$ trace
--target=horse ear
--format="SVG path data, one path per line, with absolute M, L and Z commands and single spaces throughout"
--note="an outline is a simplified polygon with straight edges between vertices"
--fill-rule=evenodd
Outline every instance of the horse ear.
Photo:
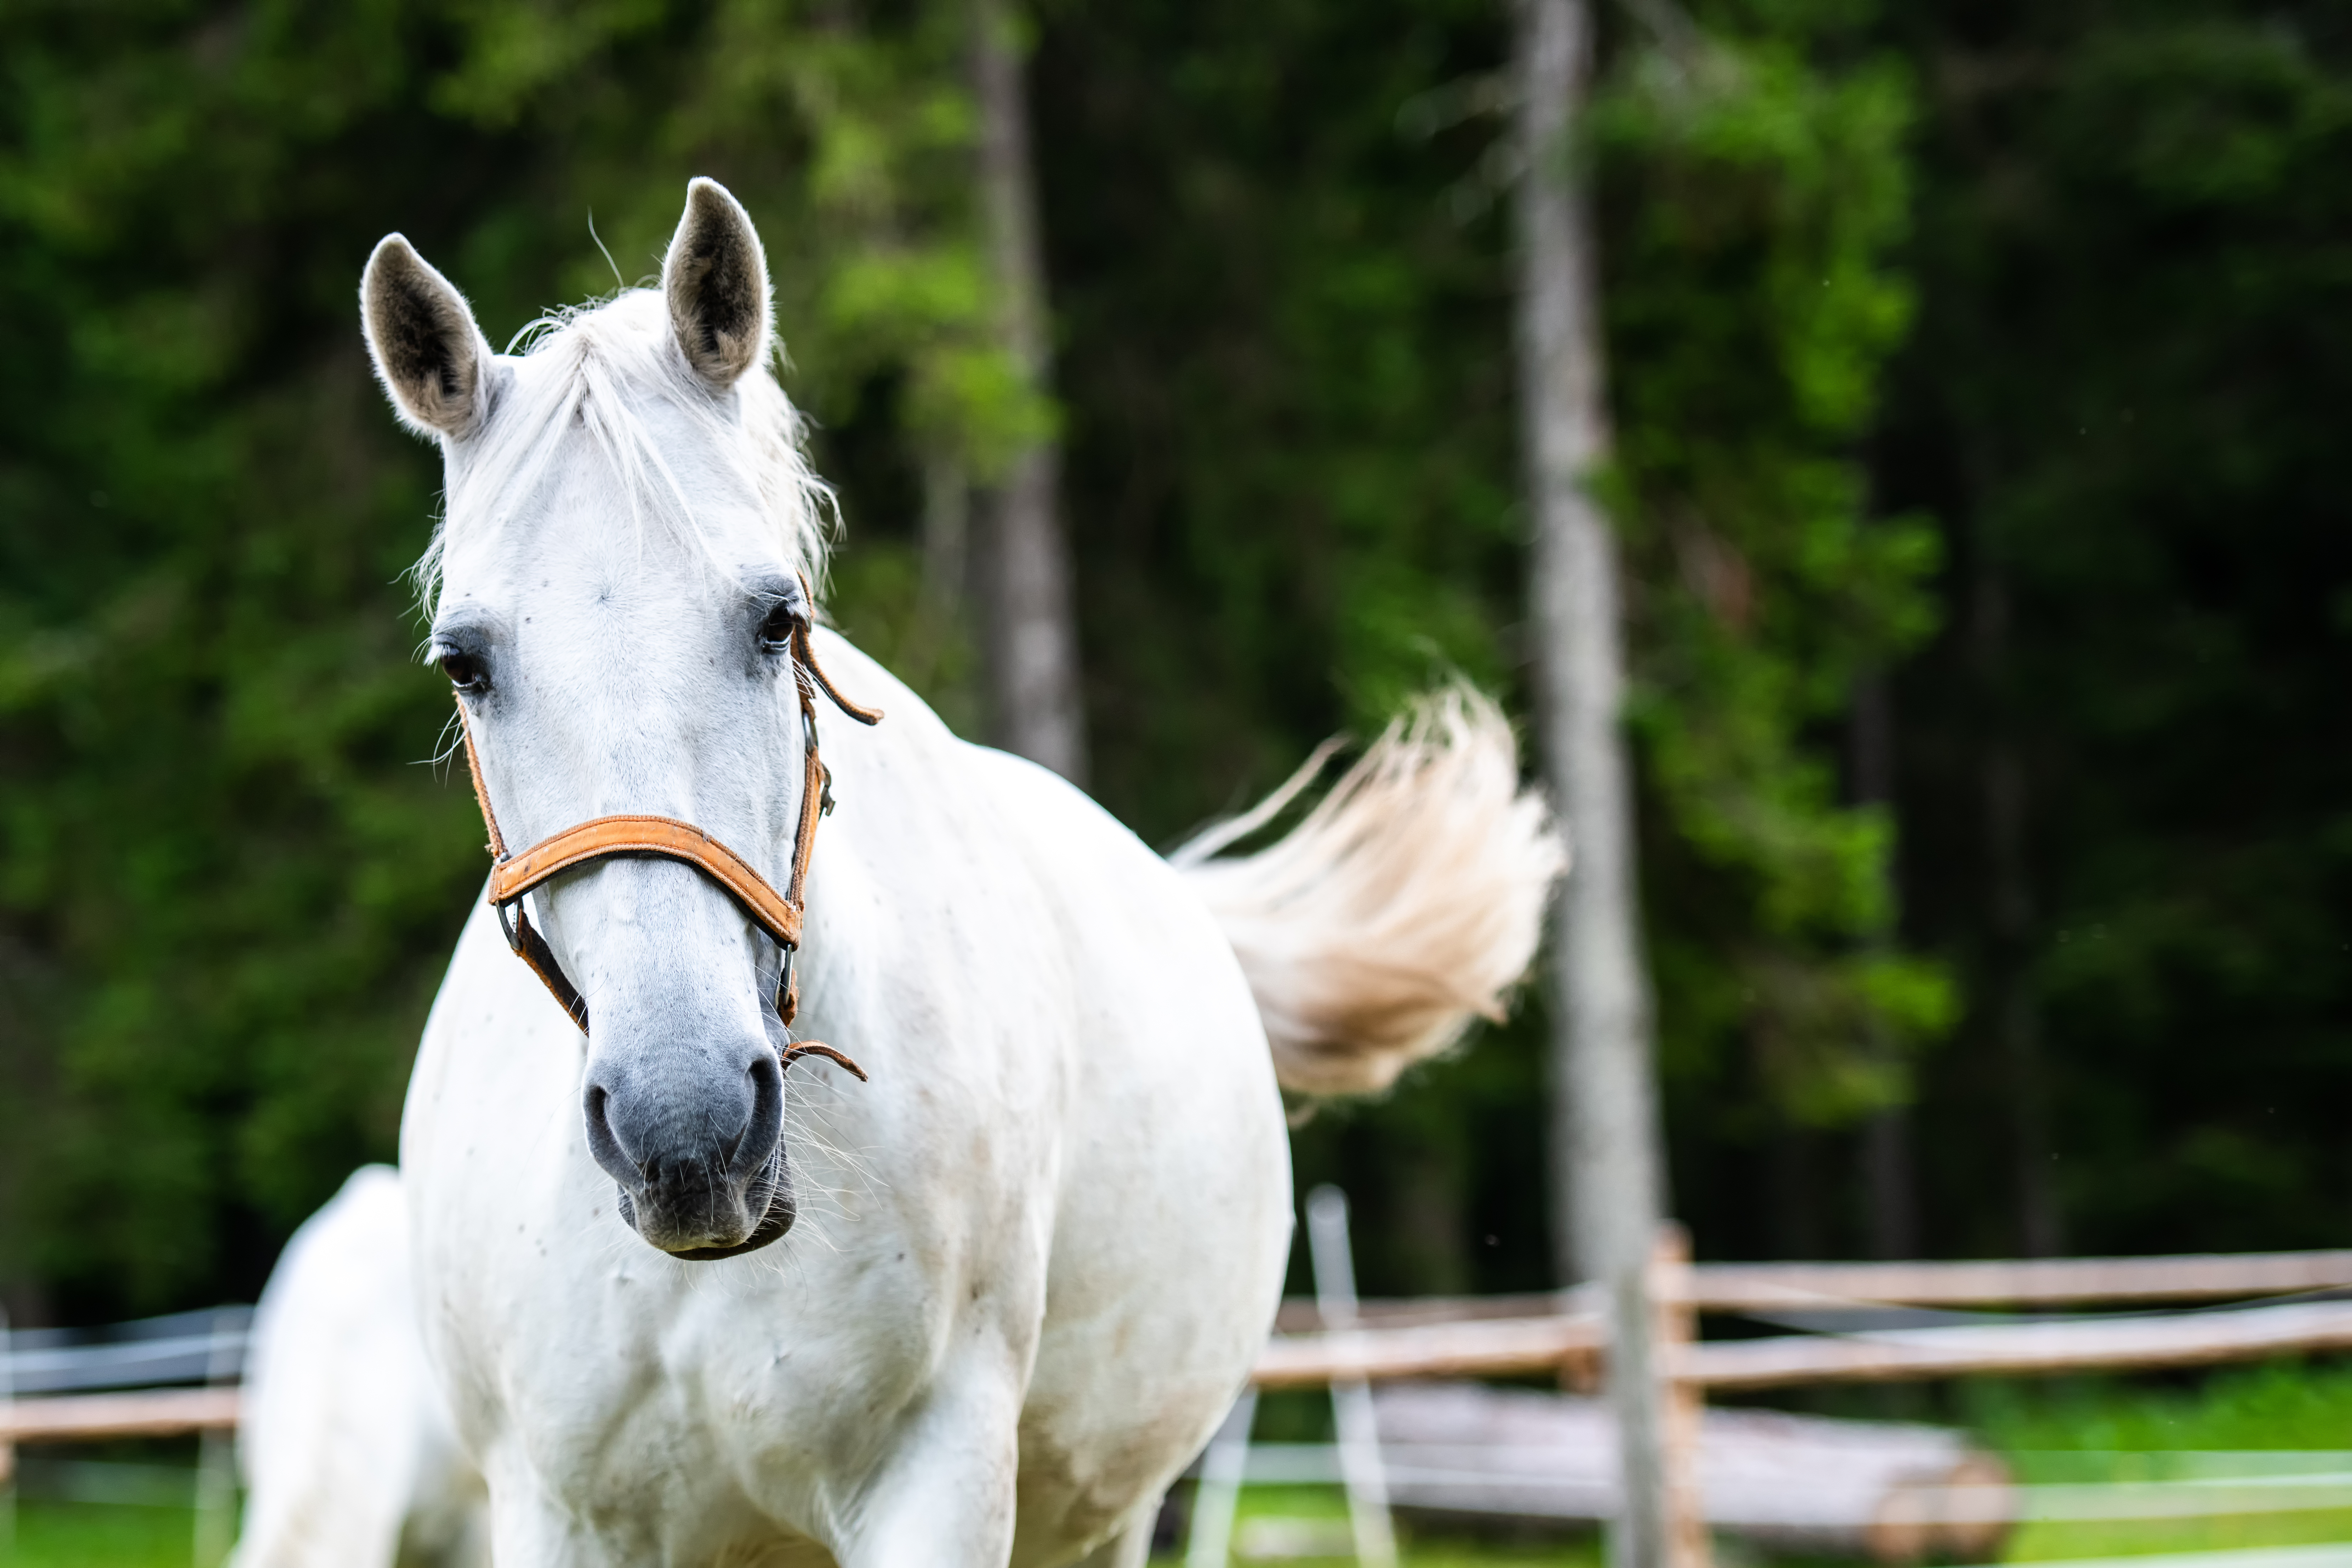
M 381 240 L 368 261 L 361 285 L 362 327 L 376 371 L 402 419 L 421 433 L 462 439 L 478 430 L 488 413 L 490 351 L 464 297 L 398 233 Z
M 763 358 L 769 349 L 770 288 L 761 245 L 746 211 L 722 185 L 699 176 L 690 183 L 685 211 L 663 265 L 664 289 L 677 342 L 689 365 L 716 390 L 726 390 Z

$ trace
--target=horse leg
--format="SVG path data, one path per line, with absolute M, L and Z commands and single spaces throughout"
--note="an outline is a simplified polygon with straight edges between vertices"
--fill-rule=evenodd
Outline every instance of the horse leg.
M 1118 1532 L 1073 1564 L 1070 1568 L 1143 1568 L 1149 1558 L 1159 1510 L 1159 1499 L 1155 1497 L 1149 1507 L 1142 1510 Z
M 961 1378 L 950 1372 L 906 1423 L 891 1452 L 869 1479 L 856 1510 L 856 1523 L 833 1548 L 840 1568 L 1004 1568 L 1013 1547 L 1021 1390 L 1018 1380 L 1004 1371 L 974 1369 Z
M 488 1561 L 499 1568 L 638 1568 L 668 1561 L 656 1522 L 644 1517 L 605 1515 L 593 1525 L 548 1494 L 521 1467 L 498 1467 L 505 1475 L 492 1480 Z

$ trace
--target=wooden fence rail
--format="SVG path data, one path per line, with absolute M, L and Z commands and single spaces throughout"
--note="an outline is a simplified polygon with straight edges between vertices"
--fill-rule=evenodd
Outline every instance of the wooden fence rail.
M 2103 1302 L 2213 1300 L 2352 1288 L 2352 1249 L 2284 1253 L 1869 1264 L 1778 1263 L 1696 1264 L 1686 1269 L 1687 1304 L 1702 1311 L 1735 1312 L 1834 1305 L 1976 1306 L 2060 1306 Z M 1362 1300 L 1358 1322 L 1371 1329 L 1497 1319 L 1535 1319 L 1592 1312 L 1598 1301 L 1582 1289 L 1481 1297 Z M 1321 1326 L 1311 1300 L 1286 1300 L 1275 1325 L 1279 1332 L 1305 1332 Z
M 142 1436 L 167 1436 L 235 1428 L 239 1417 L 240 1391 L 231 1386 L 37 1398 L 0 1403 L 0 1444 L 91 1440 Z
M 1963 1375 L 2019 1374 L 2194 1365 L 2352 1349 L 2352 1301 L 2266 1306 L 2133 1318 L 1887 1330 L 1686 1343 L 1670 1369 L 1676 1380 L 1705 1388 L 1750 1389 L 1818 1383 L 1914 1380 Z M 1580 1313 L 1275 1336 L 1261 1358 L 1253 1382 L 1265 1388 L 1317 1385 L 1343 1375 L 1376 1381 L 1445 1376 L 1519 1375 L 1557 1370 L 1580 1381 L 1590 1381 L 1606 1347 L 1606 1323 L 1598 1314 Z
M 197 1558 L 215 1562 L 226 1554 L 235 1479 L 227 1436 L 238 1424 L 241 1397 L 236 1384 L 248 1344 L 252 1309 L 234 1306 L 182 1313 L 97 1330 L 13 1330 L 0 1311 L 0 1512 L 13 1508 L 16 1449 L 21 1444 L 200 1435 L 203 1439 L 197 1470 Z M 170 1387 L 202 1380 L 205 1387 Z
M 1959 1326 L 1702 1342 L 1685 1346 L 1677 1376 L 1706 1389 L 1742 1390 L 1810 1384 L 2188 1366 L 2352 1349 L 2352 1303 L 2326 1302 L 2103 1321 Z
M 1261 1356 L 1252 1380 L 1260 1388 L 1321 1386 L 1347 1377 L 1373 1381 L 1551 1373 L 1568 1367 L 1596 1367 L 1607 1334 L 1598 1315 L 1556 1315 L 1548 1317 L 1459 1321 L 1275 1337 Z
M 1831 1300 L 1921 1306 L 2012 1306 L 2227 1299 L 2352 1288 L 2352 1249 L 2288 1253 L 1874 1264 L 1774 1263 L 1697 1265 L 1689 1269 L 1692 1303 L 1703 1310 L 1771 1309 Z

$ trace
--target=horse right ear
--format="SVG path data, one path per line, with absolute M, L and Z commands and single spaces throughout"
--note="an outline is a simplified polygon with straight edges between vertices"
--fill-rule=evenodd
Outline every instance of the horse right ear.
M 749 216 L 738 201 L 716 181 L 699 176 L 689 183 L 687 206 L 663 264 L 664 289 L 678 345 L 691 368 L 713 391 L 725 392 L 770 353 L 771 291 L 762 247 Z
M 361 284 L 362 327 L 375 369 L 402 420 L 421 434 L 462 439 L 476 432 L 488 414 L 490 352 L 463 296 L 396 232 L 379 242 L 368 262 Z

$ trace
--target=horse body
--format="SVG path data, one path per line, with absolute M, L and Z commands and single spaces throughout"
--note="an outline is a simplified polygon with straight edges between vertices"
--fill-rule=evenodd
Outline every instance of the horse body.
M 715 1563 L 795 1536 L 826 1543 L 845 1563 L 1062 1563 L 1131 1521 L 1207 1438 L 1260 1342 L 1281 1281 L 1288 1236 L 1286 1148 L 1264 1032 L 1230 948 L 1177 874 L 1073 789 L 1029 764 L 955 742 L 905 689 L 832 639 L 826 663 L 889 714 L 882 728 L 825 738 L 841 802 L 813 869 L 804 978 L 807 1029 L 852 1051 L 874 1078 L 862 1086 L 817 1063 L 794 1072 L 794 1136 L 802 1189 L 824 1194 L 779 1248 L 713 1264 L 665 1258 L 628 1236 L 576 1129 L 581 1038 L 481 914 L 469 926 L 426 1030 L 404 1125 L 403 1164 L 414 1203 L 427 1338 L 493 1491 L 500 1563 Z
M 694 1568 L 829 1561 L 846 1568 L 1140 1563 L 1157 1500 L 1239 1390 L 1272 1317 L 1288 1249 L 1287 1154 L 1277 1082 L 1320 1094 L 1376 1089 L 1452 1038 L 1525 970 L 1561 856 L 1538 802 L 1518 792 L 1509 727 L 1483 700 L 1455 695 L 1397 726 L 1276 846 L 1243 859 L 1160 858 L 1076 790 L 1034 765 L 957 741 L 913 694 L 814 621 L 823 491 L 803 463 L 797 418 L 772 377 L 765 262 L 747 216 L 719 186 L 696 181 L 662 283 L 553 322 L 526 354 L 492 354 L 461 296 L 396 236 L 378 246 L 361 290 L 371 353 L 401 417 L 444 446 L 448 504 L 426 571 L 434 658 L 453 680 L 493 841 L 526 846 L 615 814 L 654 815 L 729 847 L 772 892 L 802 842 L 818 723 L 799 700 L 818 658 L 887 720 L 870 731 L 827 717 L 821 752 L 841 805 L 817 840 L 798 944 L 799 1013 L 788 1004 L 790 921 L 755 916 L 699 866 L 636 852 L 572 866 L 528 894 L 546 990 L 478 910 L 427 1023 L 402 1129 L 408 1247 L 372 1245 L 350 1215 L 333 1222 L 349 1295 L 409 1296 L 437 1394 L 485 1489 L 499 1568 Z M 381 1488 L 337 1489 L 305 1470 L 299 1445 L 257 1447 L 255 1518 L 299 1499 L 317 1528 L 243 1546 L 237 1568 L 393 1563 Z M 853 1054 L 872 1081 L 801 1056 L 794 1029 Z M 411 1521 L 472 1506 L 463 1498 L 415 1496 Z
M 292 1237 L 262 1299 L 255 1328 L 255 1353 L 247 1368 L 238 1445 L 250 1491 L 235 1568 L 316 1563 L 342 1568 L 489 1568 L 481 1481 L 458 1440 L 440 1388 L 430 1373 L 415 1311 L 404 1190 L 396 1173 L 380 1165 L 356 1171 L 335 1197 Z

